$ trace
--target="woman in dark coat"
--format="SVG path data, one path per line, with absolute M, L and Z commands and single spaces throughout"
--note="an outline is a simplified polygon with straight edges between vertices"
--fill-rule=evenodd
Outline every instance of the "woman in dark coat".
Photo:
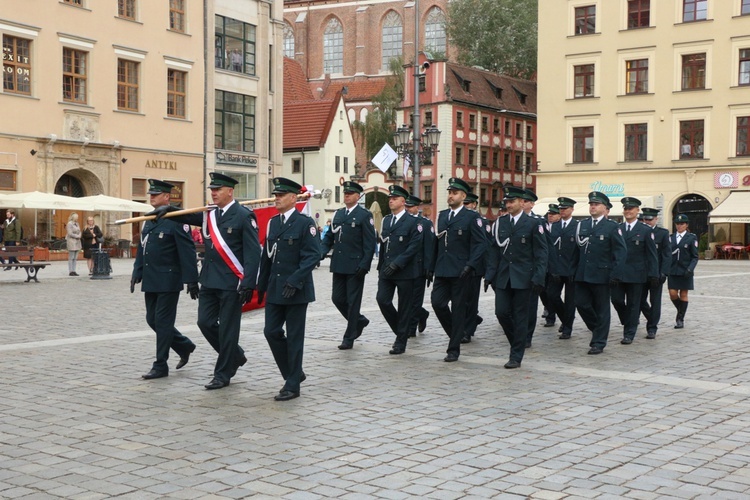
M 93 262 L 92 249 L 98 246 L 100 237 L 101 239 L 103 235 L 101 230 L 94 222 L 94 217 L 88 217 L 86 226 L 83 231 L 82 236 L 82 241 L 84 256 L 87 260 L 90 276 L 93 272 Z
M 675 329 L 684 328 L 684 318 L 688 305 L 688 291 L 694 288 L 693 272 L 698 262 L 698 239 L 695 234 L 688 232 L 689 218 L 684 214 L 678 214 L 674 219 L 676 230 L 670 238 L 672 253 L 672 263 L 670 273 L 668 277 L 668 285 L 670 298 L 677 310 Z

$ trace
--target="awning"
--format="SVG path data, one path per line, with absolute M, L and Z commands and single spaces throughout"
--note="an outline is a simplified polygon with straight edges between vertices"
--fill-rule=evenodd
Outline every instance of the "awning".
M 709 213 L 709 223 L 750 223 L 750 191 L 732 191 L 729 195 L 722 203 Z

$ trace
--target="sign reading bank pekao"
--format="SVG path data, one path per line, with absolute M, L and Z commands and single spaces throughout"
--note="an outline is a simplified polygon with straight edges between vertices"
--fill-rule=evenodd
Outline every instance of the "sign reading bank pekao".
M 216 163 L 240 165 L 252 167 L 258 167 L 258 158 L 253 156 L 246 155 L 226 152 L 216 152 Z

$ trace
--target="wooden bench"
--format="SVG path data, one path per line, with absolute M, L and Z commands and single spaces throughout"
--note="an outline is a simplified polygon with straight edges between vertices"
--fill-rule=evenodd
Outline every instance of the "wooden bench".
M 19 267 L 25 269 L 28 278 L 24 281 L 29 283 L 32 279 L 38 283 L 37 275 L 39 270 L 51 264 L 51 262 L 44 262 L 34 261 L 34 247 L 25 246 L 0 247 L 0 255 L 5 261 L 5 263 L 0 263 L 0 267 L 4 270 L 11 268 L 15 268 Z M 13 257 L 20 262 L 10 264 L 9 260 Z

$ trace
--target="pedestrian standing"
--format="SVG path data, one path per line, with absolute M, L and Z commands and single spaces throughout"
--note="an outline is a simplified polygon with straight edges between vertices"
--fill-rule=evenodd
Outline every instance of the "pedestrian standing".
M 659 210 L 652 208 L 643 207 L 641 211 L 644 223 L 651 226 L 657 253 L 658 263 L 659 278 L 657 286 L 646 285 L 643 289 L 640 308 L 647 322 L 647 339 L 655 339 L 658 327 L 661 316 L 661 310 L 662 292 L 663 286 L 670 272 L 672 255 L 669 231 L 665 228 L 657 226 Z
M 658 286 L 658 260 L 653 232 L 649 226 L 637 220 L 640 209 L 641 201 L 633 197 L 622 197 L 624 222 L 620 223 L 619 228 L 623 235 L 627 250 L 626 260 L 620 275 L 621 282 L 611 290 L 611 301 L 617 312 L 620 322 L 623 326 L 623 337 L 620 344 L 627 345 L 632 344 L 636 334 L 639 321 L 642 291 L 645 285 L 654 288 Z
M 423 265 L 419 257 L 423 249 L 423 238 L 424 228 L 419 220 L 408 214 L 405 209 L 406 198 L 410 195 L 405 188 L 392 184 L 389 188 L 389 208 L 391 213 L 382 220 L 381 243 L 381 250 L 378 264 L 379 276 L 376 300 L 383 316 L 396 337 L 389 354 L 396 355 L 404 353 L 407 345 L 410 321 L 413 315 L 414 289 L 414 281 L 423 275 Z M 393 296 L 398 291 L 398 309 L 393 304 Z
M 360 313 L 365 278 L 371 267 L 375 245 L 375 234 L 374 221 L 371 212 L 358 204 L 364 188 L 354 181 L 345 181 L 343 185 L 345 206 L 335 212 L 332 223 L 325 225 L 328 229 L 322 239 L 322 257 L 331 252 L 330 272 L 332 273 L 332 285 L 331 300 L 346 321 L 346 327 L 339 349 L 347 350 L 352 348 L 356 339 L 360 337 L 364 328 L 369 324 L 369 320 Z
M 587 327 L 592 333 L 588 354 L 593 355 L 601 354 L 606 346 L 610 328 L 611 316 L 610 304 L 611 288 L 620 284 L 621 269 L 627 256 L 627 251 L 621 231 L 617 223 L 605 217 L 611 207 L 609 199 L 604 193 L 593 191 L 588 196 L 590 218 L 579 222 L 576 235 L 576 249 L 574 255 L 575 280 L 576 284 L 575 301 L 577 309 Z
M 470 190 L 469 185 L 461 178 L 450 178 L 447 189 L 448 193 L 447 200 L 449 208 L 439 212 L 436 223 L 435 266 L 433 290 L 431 296 L 432 307 L 449 340 L 445 362 L 456 362 L 460 355 L 460 343 L 465 329 L 471 278 L 485 256 L 487 241 L 482 221 L 475 212 L 464 210 L 463 202 Z
M 3 225 L 3 241 L 5 246 L 8 247 L 16 246 L 17 242 L 21 240 L 21 232 L 20 225 L 16 217 L 15 211 L 9 208 L 6 212 L 6 219 Z M 19 262 L 16 257 L 9 257 L 8 262 L 10 264 L 14 263 L 18 264 Z M 3 271 L 10 271 L 11 267 L 5 267 Z M 15 270 L 19 269 L 16 265 Z
M 81 238 L 82 236 L 82 232 L 78 223 L 78 214 L 74 212 L 70 216 L 66 228 L 66 242 L 68 253 L 68 260 L 69 276 L 79 276 L 76 272 L 76 266 L 78 254 L 82 248 Z
M 408 337 L 416 337 L 416 332 L 424 332 L 429 313 L 424 307 L 424 297 L 426 289 L 434 279 L 434 254 L 435 236 L 434 225 L 430 219 L 420 214 L 419 210 L 422 200 L 416 196 L 410 195 L 406 200 L 406 211 L 412 216 L 417 218 L 423 227 L 423 240 L 422 249 L 417 255 L 418 267 L 422 269 L 420 275 L 414 281 L 413 300 L 413 311 L 408 330 Z
M 578 223 L 572 216 L 576 201 L 566 197 L 559 197 L 557 200 L 561 218 L 550 226 L 550 237 L 552 244 L 548 249 L 550 257 L 548 266 L 550 274 L 547 289 L 547 297 L 553 314 L 557 315 L 561 320 L 560 339 L 571 339 L 573 322 L 575 318 L 575 283 L 574 279 L 575 271 L 573 260 L 576 244 L 575 240 Z M 562 295 L 563 287 L 565 291 L 563 300 Z
M 688 304 L 688 291 L 694 289 L 693 275 L 698 262 L 698 240 L 695 234 L 688 232 L 689 218 L 684 214 L 678 214 L 673 220 L 676 230 L 671 237 L 671 244 L 672 252 L 671 267 L 668 279 L 668 286 L 670 299 L 677 310 L 674 329 L 684 328 L 684 319 Z
M 170 348 L 181 358 L 175 369 L 180 369 L 188 363 L 190 355 L 195 349 L 195 344 L 175 328 L 176 312 L 180 294 L 184 284 L 191 299 L 195 300 L 199 297 L 198 275 L 195 248 L 189 225 L 180 223 L 168 218 L 146 221 L 143 225 L 131 279 L 130 290 L 133 294 L 136 284 L 141 283 L 141 291 L 144 292 L 147 325 L 156 333 L 156 358 L 150 371 L 142 376 L 145 380 L 167 377 L 169 372 L 168 361 Z M 169 204 L 171 190 L 175 187 L 170 183 L 155 179 L 149 179 L 149 188 L 148 192 L 150 204 L 155 208 Z
M 291 180 L 279 177 L 273 179 L 275 206 L 279 214 L 273 217 L 268 223 L 266 240 L 262 254 L 258 287 L 258 304 L 266 296 L 264 333 L 278 368 L 286 383 L 274 398 L 277 401 L 287 401 L 300 396 L 300 383 L 306 379 L 303 368 L 304 339 L 307 307 L 315 298 L 312 272 L 319 263 L 321 254 L 320 239 L 314 220 L 296 210 L 297 195 L 302 193 L 302 186 Z M 286 337 L 283 331 L 286 325 Z
M 527 342 L 530 310 L 529 306 L 530 296 L 533 289 L 538 294 L 544 287 L 548 256 L 547 243 L 544 229 L 539 222 L 524 212 L 522 204 L 523 189 L 511 185 L 503 189 L 505 194 L 504 200 L 509 216 L 498 218 L 492 228 L 493 241 L 489 254 L 486 277 L 486 286 L 491 285 L 495 292 L 495 313 L 510 345 L 509 361 L 503 366 L 507 369 L 513 369 L 521 366 Z

